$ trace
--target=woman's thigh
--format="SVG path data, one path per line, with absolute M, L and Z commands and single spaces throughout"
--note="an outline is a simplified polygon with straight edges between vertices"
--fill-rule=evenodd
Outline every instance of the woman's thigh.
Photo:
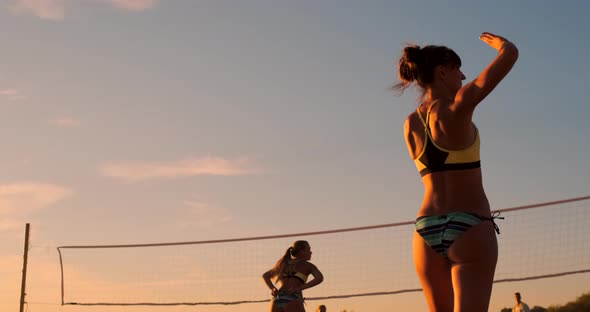
M 423 291 L 430 309 L 430 311 L 445 312 L 453 312 L 453 289 L 451 271 L 451 265 L 448 259 L 435 252 L 423 239 L 418 233 L 414 232 L 413 245 L 414 262 L 416 271 L 422 284 Z
M 492 222 L 486 221 L 474 226 L 459 236 L 451 246 L 449 250 L 449 258 L 453 264 L 452 267 L 452 281 L 454 290 L 455 302 L 455 311 L 487 311 L 491 294 L 493 280 L 498 254 L 498 248 L 496 235 Z

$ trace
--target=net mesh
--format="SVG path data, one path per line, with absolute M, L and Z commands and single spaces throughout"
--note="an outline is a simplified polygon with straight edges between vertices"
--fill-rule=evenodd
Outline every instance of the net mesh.
M 294 234 L 203 242 L 185 242 L 158 244 L 97 246 L 58 246 L 62 267 L 62 303 L 82 305 L 229 305 L 268 302 L 269 292 L 259 276 L 274 264 L 294 240 L 304 239 L 311 243 L 313 254 L 312 262 L 324 273 L 325 279 L 321 286 L 305 290 L 306 300 L 313 300 L 391 294 L 420 291 L 420 285 L 414 270 L 412 254 L 413 221 L 402 223 Z M 589 196 L 550 203 L 537 204 L 500 210 L 505 219 L 497 221 L 501 231 L 498 237 L 500 252 L 495 278 L 497 282 L 504 282 L 590 272 L 590 242 L 586 239 L 585 230 L 590 224 Z

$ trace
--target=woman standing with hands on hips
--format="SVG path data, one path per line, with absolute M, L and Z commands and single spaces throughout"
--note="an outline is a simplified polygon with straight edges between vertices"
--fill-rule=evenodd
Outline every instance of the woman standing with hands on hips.
M 474 110 L 511 70 L 518 57 L 518 50 L 512 42 L 500 36 L 485 32 L 478 38 L 499 52 L 495 58 L 477 78 L 463 86 L 462 81 L 467 79 L 461 71 L 461 60 L 455 52 L 447 47 L 430 45 L 422 47 L 414 45 L 406 46 L 399 61 L 399 77 L 401 82 L 394 87 L 401 92 L 414 83 L 423 91 L 419 107 L 407 117 L 404 127 L 404 134 L 408 150 L 420 173 L 424 189 L 424 197 L 416 219 L 413 243 L 414 262 L 430 311 L 443 312 L 483 312 L 488 310 L 498 253 L 496 234 L 499 230 L 490 211 L 490 206 L 483 188 L 480 160 L 480 141 L 479 132 L 472 120 Z
M 263 274 L 262 277 L 265 283 L 271 290 L 272 297 L 271 304 L 271 312 L 306 312 L 303 305 L 304 301 L 302 291 L 320 284 L 323 280 L 323 275 L 315 265 L 309 262 L 312 254 L 310 246 L 307 241 L 300 240 L 295 242 L 286 251 L 284 255 L 280 258 L 273 268 Z M 278 289 L 272 280 L 274 278 L 279 285 Z M 309 274 L 313 276 L 312 280 L 308 281 Z

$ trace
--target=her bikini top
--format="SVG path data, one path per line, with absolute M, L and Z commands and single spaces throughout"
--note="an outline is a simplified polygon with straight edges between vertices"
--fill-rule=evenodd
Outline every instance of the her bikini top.
M 285 272 L 284 274 L 284 278 L 295 278 L 299 280 L 304 284 L 306 283 L 308 276 L 303 273 L 299 272 Z
M 476 127 L 476 136 L 473 144 L 465 149 L 459 150 L 448 150 L 440 147 L 435 143 L 433 138 L 429 129 L 429 121 L 431 106 L 426 115 L 425 120 L 420 113 L 419 108 L 417 111 L 419 117 L 423 124 L 426 133 L 425 142 L 421 151 L 414 161 L 422 177 L 433 172 L 437 172 L 453 170 L 459 170 L 481 168 L 480 159 L 480 140 L 478 131 Z
M 295 278 L 299 280 L 304 284 L 307 282 L 308 275 L 297 271 L 295 269 L 295 262 L 293 262 L 289 261 L 285 270 L 283 274 L 283 278 Z

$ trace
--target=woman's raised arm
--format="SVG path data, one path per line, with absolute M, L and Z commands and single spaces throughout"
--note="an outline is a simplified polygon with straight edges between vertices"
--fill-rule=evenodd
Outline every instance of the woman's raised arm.
M 518 58 L 518 50 L 514 44 L 505 38 L 489 33 L 485 32 L 480 35 L 480 39 L 498 51 L 498 55 L 477 78 L 463 87 L 458 91 L 451 109 L 458 112 L 472 113 L 475 108 L 499 83 L 510 71 Z

